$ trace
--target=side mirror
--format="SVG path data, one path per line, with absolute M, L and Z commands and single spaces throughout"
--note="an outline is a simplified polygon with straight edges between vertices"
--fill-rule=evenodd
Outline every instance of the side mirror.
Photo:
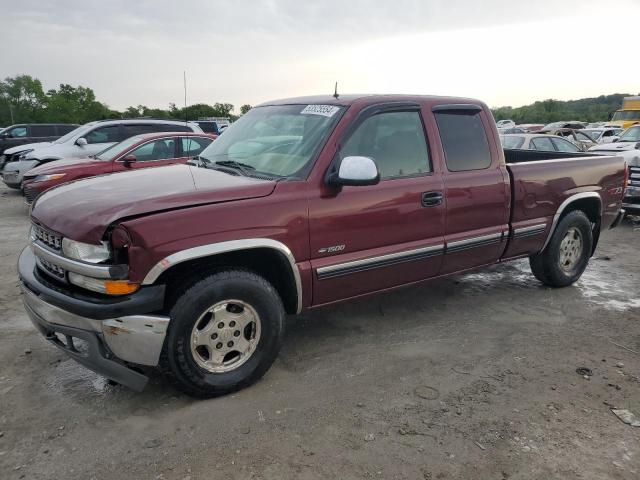
M 125 166 L 126 167 L 130 167 L 133 163 L 137 162 L 137 159 L 135 155 L 131 154 L 127 155 L 122 159 L 122 160 Z
M 0 138 L 6 139 L 7 138 L 11 138 L 12 136 L 9 132 L 5 132 L 5 133 L 0 134 Z
M 376 164 L 374 160 L 368 157 L 360 156 L 349 156 L 342 159 L 337 173 L 333 173 L 329 178 L 329 183 L 333 185 L 348 186 L 359 186 L 374 185 L 380 182 L 380 175 Z
M 79 146 L 82 147 L 86 146 L 88 144 L 87 140 L 83 137 L 79 138 L 78 138 L 75 143 Z

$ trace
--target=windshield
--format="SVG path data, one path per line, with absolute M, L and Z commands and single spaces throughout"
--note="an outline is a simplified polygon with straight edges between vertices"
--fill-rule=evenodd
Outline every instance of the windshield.
M 640 110 L 629 110 L 625 111 L 619 111 L 615 112 L 612 118 L 613 121 L 628 120 L 640 120 Z
M 640 126 L 636 127 L 632 127 L 628 129 L 620 136 L 619 141 L 622 142 L 640 142 Z
M 63 136 L 59 138 L 52 143 L 56 144 L 60 144 L 65 143 L 70 140 L 74 138 L 79 134 L 84 134 L 94 126 L 94 123 L 90 123 L 81 126 L 75 129 Z
M 328 105 L 280 105 L 253 108 L 225 130 L 224 134 L 206 148 L 198 157 L 209 167 L 215 167 L 215 162 L 225 167 L 242 164 L 244 174 L 262 174 L 279 177 L 294 177 L 300 175 L 329 134 L 343 111 L 343 107 Z
M 503 148 L 508 149 L 519 149 L 523 145 L 525 138 L 521 136 L 500 136 Z
M 143 139 L 143 135 L 137 135 L 129 138 L 121 142 L 111 146 L 107 148 L 94 156 L 99 160 L 109 161 L 113 159 Z

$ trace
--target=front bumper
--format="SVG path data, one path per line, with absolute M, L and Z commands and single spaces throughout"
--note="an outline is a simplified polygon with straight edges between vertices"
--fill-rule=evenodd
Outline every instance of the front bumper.
M 113 311 L 113 304 L 107 305 L 107 310 L 96 309 L 97 304 L 69 296 L 44 284 L 35 274 L 35 257 L 28 246 L 21 254 L 18 265 L 19 274 L 22 281 L 23 301 L 27 312 L 35 327 L 52 343 L 82 365 L 106 377 L 135 390 L 142 390 L 148 381 L 146 376 L 131 368 L 128 364 L 156 366 L 160 357 L 169 321 L 167 316 L 128 313 L 126 307 L 119 306 L 117 311 L 122 312 L 110 318 L 104 317 L 105 312 Z M 164 297 L 164 286 L 160 292 Z M 91 314 L 92 307 L 97 314 Z M 77 348 L 80 343 L 85 348 Z M 146 311 L 159 310 L 155 308 Z M 128 297 L 136 296 L 139 292 Z
M 5 184 L 11 188 L 20 188 L 21 180 L 21 176 L 18 172 L 14 171 L 2 171 L 2 178 Z

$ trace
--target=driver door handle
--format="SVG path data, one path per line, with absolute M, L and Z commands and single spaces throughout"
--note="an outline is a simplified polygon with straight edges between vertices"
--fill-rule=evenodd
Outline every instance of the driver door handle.
M 426 192 L 422 193 L 421 203 L 423 207 L 428 207 L 437 206 L 442 204 L 443 196 L 442 192 L 434 191 L 430 192 Z

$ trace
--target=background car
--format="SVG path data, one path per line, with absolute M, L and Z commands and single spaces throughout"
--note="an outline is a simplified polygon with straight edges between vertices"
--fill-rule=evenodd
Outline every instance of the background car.
M 602 144 L 611 143 L 617 140 L 622 132 L 622 129 L 614 128 L 601 127 L 597 128 L 587 128 L 579 131 L 582 133 L 589 136 L 596 144 Z
M 48 163 L 35 168 L 28 172 L 24 177 L 23 186 L 26 201 L 29 205 L 39 194 L 57 185 L 71 181 L 103 174 L 119 172 L 135 169 L 154 167 L 186 162 L 200 154 L 217 136 L 208 134 L 184 132 L 159 133 L 133 136 L 117 144 L 112 146 L 90 158 L 63 160 Z
M 551 151 L 565 152 L 572 153 L 577 153 L 582 151 L 579 147 L 562 137 L 548 134 L 509 134 L 499 136 L 504 149 L 523 149 L 528 150 Z
M 0 131 L 0 155 L 6 150 L 13 147 L 36 142 L 49 142 L 57 139 L 78 127 L 76 124 L 71 124 L 58 123 L 54 124 L 18 124 L 7 127 Z M 6 155 L 0 156 L 0 169 L 1 171 L 6 161 Z
M 549 132 L 550 134 L 558 136 L 565 138 L 573 143 L 579 147 L 583 152 L 594 146 L 598 143 L 592 139 L 591 136 L 584 134 L 582 129 L 578 130 L 573 129 L 569 128 L 564 128 Z
M 555 130 L 567 128 L 574 129 L 580 129 L 585 128 L 585 123 L 577 121 L 561 121 L 557 122 L 553 122 L 546 125 L 542 128 L 538 130 L 541 133 L 548 133 Z
M 160 132 L 189 132 L 204 133 L 196 123 L 167 120 L 141 119 L 122 119 L 92 122 L 79 127 L 56 141 L 44 144 L 29 144 L 7 150 L 5 154 L 12 154 L 14 159 L 17 155 L 19 160 L 5 164 L 2 174 L 4 183 L 11 188 L 20 188 L 24 173 L 33 168 L 44 163 L 62 159 L 87 157 L 96 154 L 113 145 L 135 135 Z

